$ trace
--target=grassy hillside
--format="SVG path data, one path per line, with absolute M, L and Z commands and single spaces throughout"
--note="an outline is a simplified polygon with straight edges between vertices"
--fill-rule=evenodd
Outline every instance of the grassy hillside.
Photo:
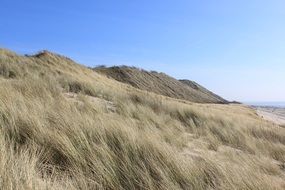
M 178 189 L 265 189 L 285 189 L 285 164 L 285 129 L 260 119 L 253 110 L 240 105 L 198 104 L 171 98 L 140 90 L 100 75 L 80 65 L 65 57 L 47 52 L 43 52 L 34 56 L 19 56 L 12 52 L 0 49 L 0 189 L 167 189 L 171 190 Z
M 126 83 L 131 85 L 142 90 L 144 90 L 167 96 L 174 98 L 186 100 L 199 103 L 227 103 L 227 101 L 220 97 L 214 94 L 203 87 L 194 82 L 187 80 L 183 80 L 179 81 L 163 73 L 154 72 L 150 72 L 140 69 L 132 67 L 123 66 L 119 67 L 110 67 L 108 68 L 104 67 L 100 67 L 94 68 L 94 70 L 118 81 Z
M 227 101 L 221 97 L 216 94 L 215 94 L 204 87 L 195 82 L 196 81 L 187 80 L 183 79 L 185 80 L 178 80 L 181 82 L 185 84 L 190 87 L 190 88 L 195 89 L 201 93 L 203 97 L 204 96 L 207 97 L 211 97 L 211 100 L 212 98 L 214 102 L 212 103 L 228 103 L 228 101 Z

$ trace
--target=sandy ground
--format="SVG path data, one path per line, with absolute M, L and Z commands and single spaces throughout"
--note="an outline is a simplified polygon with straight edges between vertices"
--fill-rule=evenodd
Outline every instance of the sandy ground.
M 271 121 L 279 125 L 285 125 L 285 108 L 266 107 L 265 107 L 255 107 L 256 111 L 257 109 L 257 114 L 259 115 L 266 120 Z

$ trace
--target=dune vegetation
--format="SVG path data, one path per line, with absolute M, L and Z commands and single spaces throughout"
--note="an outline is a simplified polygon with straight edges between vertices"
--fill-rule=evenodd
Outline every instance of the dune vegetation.
M 278 189 L 285 189 L 285 129 L 272 123 L 264 121 L 256 115 L 255 111 L 242 105 L 199 104 L 167 97 L 138 89 L 108 78 L 80 65 L 65 57 L 45 51 L 32 56 L 20 56 L 7 50 L 0 49 L 0 189 L 146 189 L 195 189 L 199 190 L 210 189 Z
M 107 67 L 103 65 L 93 68 L 93 70 L 106 76 L 116 80 L 130 85 L 136 88 L 143 90 L 170 97 L 178 99 L 187 100 L 192 102 L 201 103 L 212 103 L 225 104 L 229 103 L 228 101 L 215 94 L 198 84 L 193 81 L 187 80 L 178 80 L 164 73 L 159 73 L 155 71 L 148 71 L 139 68 L 126 66 L 119 66 Z

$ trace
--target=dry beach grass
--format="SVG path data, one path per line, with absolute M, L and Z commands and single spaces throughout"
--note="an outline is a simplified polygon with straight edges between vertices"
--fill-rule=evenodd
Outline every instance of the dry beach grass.
M 174 98 L 186 100 L 193 102 L 200 103 L 219 103 L 223 104 L 228 103 L 226 100 L 213 93 L 196 83 L 192 81 L 188 80 L 178 80 L 163 73 L 159 73 L 154 71 L 148 71 L 141 69 L 133 67 L 123 66 L 117 66 L 111 67 L 99 66 L 92 69 L 99 73 L 100 73 L 116 80 L 130 85 L 139 89 L 144 90 L 155 93 Z
M 171 190 L 176 189 L 285 189 L 285 128 L 264 121 L 257 116 L 254 110 L 240 105 L 228 105 L 198 104 L 170 98 L 140 90 L 100 75 L 95 72 L 75 63 L 67 58 L 47 52 L 41 53 L 34 56 L 20 56 L 1 48 L 0 56 L 0 189 L 167 189 Z

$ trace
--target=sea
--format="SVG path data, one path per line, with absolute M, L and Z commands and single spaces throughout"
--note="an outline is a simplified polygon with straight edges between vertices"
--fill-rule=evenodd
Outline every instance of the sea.
M 285 102 L 242 102 L 245 104 L 251 106 L 257 106 L 264 107 L 262 106 L 267 107 L 272 107 L 285 108 Z

